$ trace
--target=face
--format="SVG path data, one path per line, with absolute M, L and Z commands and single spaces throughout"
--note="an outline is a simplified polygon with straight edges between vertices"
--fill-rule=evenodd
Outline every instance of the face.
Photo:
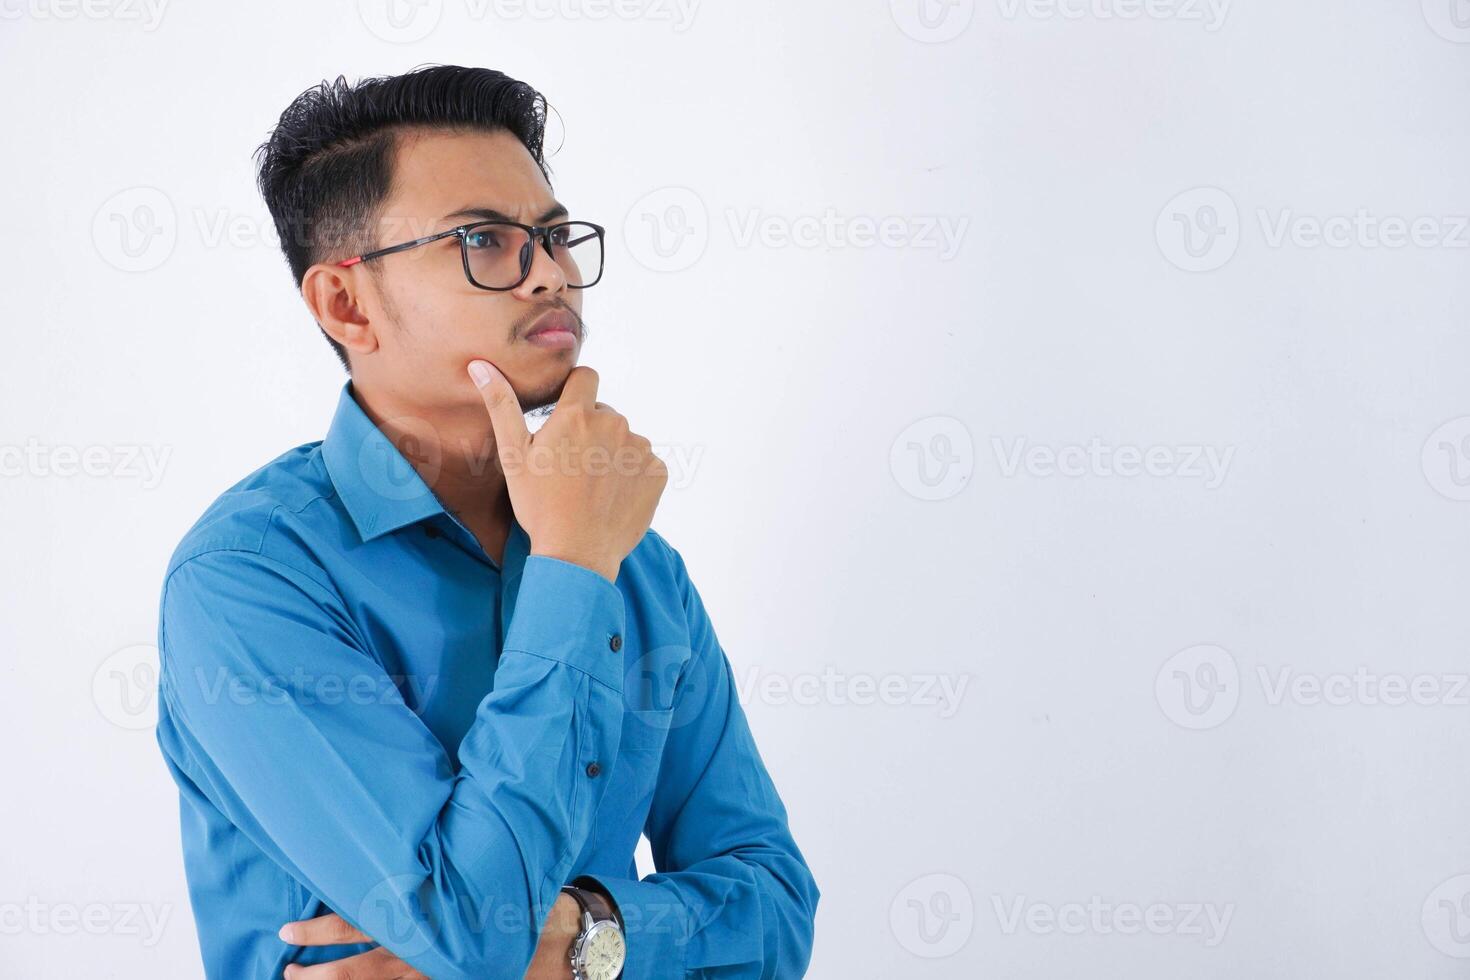
M 554 402 L 579 355 L 583 339 L 582 290 L 569 286 L 580 281 L 574 258 L 554 258 L 538 240 L 529 276 L 512 291 L 486 291 L 466 279 L 459 236 L 450 236 L 426 245 L 376 258 L 345 269 L 326 263 L 311 269 L 302 289 L 320 324 L 351 353 L 354 386 L 387 392 L 395 401 L 431 411 L 464 409 L 483 413 L 483 401 L 465 371 L 471 359 L 489 360 L 509 379 L 526 410 Z M 584 217 L 566 213 L 526 148 L 509 132 L 450 134 L 424 132 L 400 137 L 391 193 L 381 210 L 373 248 L 384 248 L 492 217 L 488 209 L 525 225 L 546 225 Z M 511 266 L 518 272 L 513 243 L 471 232 L 472 265 L 497 249 L 511 244 Z

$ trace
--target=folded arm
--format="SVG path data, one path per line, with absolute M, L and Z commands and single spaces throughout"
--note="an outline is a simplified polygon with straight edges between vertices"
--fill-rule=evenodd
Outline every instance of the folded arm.
M 802 976 L 810 959 L 819 889 L 788 828 L 785 808 L 761 759 L 739 701 L 731 668 L 681 558 L 671 549 L 690 630 L 690 656 L 675 685 L 668 743 L 646 828 L 658 872 L 637 880 L 598 875 L 591 879 L 611 894 L 624 921 L 628 950 L 623 980 L 709 974 L 722 977 L 783 978 Z
M 622 595 L 606 578 L 583 567 L 549 557 L 528 557 L 495 682 L 459 748 L 459 771 L 374 657 L 333 590 L 308 571 L 250 551 L 217 551 L 190 558 L 175 569 L 165 585 L 160 624 L 162 710 L 168 715 L 166 750 L 246 835 L 337 912 L 421 972 L 441 980 L 457 977 L 522 977 L 537 946 L 539 929 L 590 830 L 605 781 L 588 774 L 590 762 L 609 769 L 615 761 L 623 715 L 622 664 L 609 642 L 625 628 Z

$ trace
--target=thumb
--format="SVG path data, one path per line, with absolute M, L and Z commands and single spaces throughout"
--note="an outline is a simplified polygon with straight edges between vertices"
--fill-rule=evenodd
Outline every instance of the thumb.
M 488 361 L 474 360 L 468 364 L 469 375 L 479 390 L 490 417 L 497 444 L 497 450 L 503 463 L 507 462 L 507 450 L 523 452 L 530 444 L 531 438 L 519 401 L 510 383 L 500 371 Z

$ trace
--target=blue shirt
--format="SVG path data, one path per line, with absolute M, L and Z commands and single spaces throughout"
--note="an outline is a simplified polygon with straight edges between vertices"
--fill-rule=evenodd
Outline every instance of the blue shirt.
M 333 961 L 371 946 L 294 947 L 276 936 L 284 922 L 335 912 L 434 980 L 523 976 L 559 887 L 586 876 L 612 894 L 629 944 L 624 977 L 797 977 L 808 965 L 819 890 L 788 829 L 785 810 L 752 739 L 728 663 L 680 555 L 652 530 L 623 562 L 615 584 L 581 566 L 529 553 L 526 532 L 513 522 L 499 567 L 359 407 L 348 381 L 326 439 L 290 450 L 228 489 L 188 531 L 167 566 L 160 608 L 159 744 L 180 791 L 184 863 L 206 971 L 210 978 L 279 977 L 286 964 Z M 641 833 L 648 836 L 657 872 L 639 880 L 632 855 Z

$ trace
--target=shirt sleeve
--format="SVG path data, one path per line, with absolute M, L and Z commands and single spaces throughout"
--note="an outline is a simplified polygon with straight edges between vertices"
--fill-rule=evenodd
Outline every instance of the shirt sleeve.
M 600 875 L 584 876 L 611 896 L 623 923 L 628 950 L 622 980 L 692 976 L 790 978 L 804 975 L 810 959 L 819 889 L 788 828 L 786 809 L 760 756 L 738 698 L 730 663 L 720 646 L 702 602 L 678 554 L 672 550 L 691 635 L 690 657 L 676 683 L 669 741 L 646 827 L 657 872 L 637 880 Z
M 216 551 L 187 559 L 166 578 L 160 612 L 160 741 L 222 812 L 261 848 L 343 917 L 423 973 L 436 978 L 523 976 L 535 950 L 542 923 L 588 837 L 606 779 L 593 778 L 615 762 L 623 714 L 621 664 L 609 643 L 625 629 L 621 592 L 596 572 L 544 556 L 528 556 L 492 692 L 484 698 L 459 748 L 459 771 L 374 656 L 335 591 L 302 570 L 252 551 Z

